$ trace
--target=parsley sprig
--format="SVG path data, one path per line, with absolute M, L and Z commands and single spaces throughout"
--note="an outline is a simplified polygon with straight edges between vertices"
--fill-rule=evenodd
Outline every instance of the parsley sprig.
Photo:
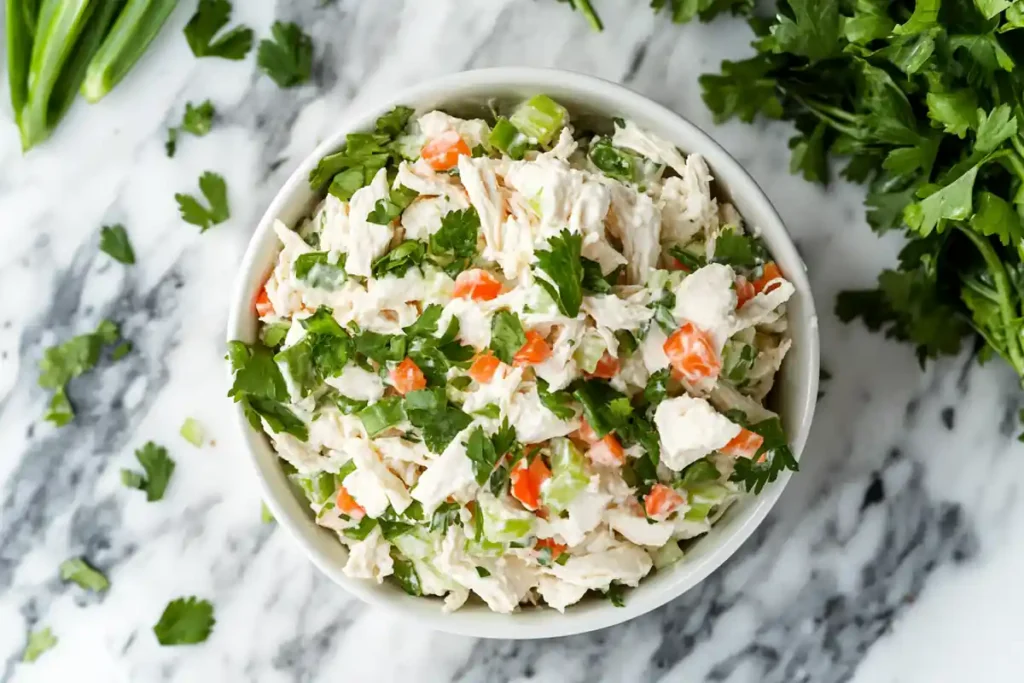
M 896 268 L 883 271 L 873 288 L 840 293 L 835 312 L 843 321 L 861 320 L 870 328 L 915 345 L 920 362 L 959 351 L 964 340 L 973 336 L 984 347 L 981 357 L 1002 356 L 1024 379 L 1024 109 L 1024 85 L 1019 76 L 1024 60 L 1019 37 L 1024 21 L 1018 2 L 867 1 L 852 3 L 787 0 L 771 21 L 754 21 L 756 55 L 744 60 L 723 62 L 721 73 L 701 77 L 704 99 L 717 119 L 787 118 L 798 130 L 791 143 L 791 170 L 814 182 L 829 182 L 830 159 L 844 159 L 843 178 L 867 185 L 867 221 L 876 232 L 902 230 L 909 239 Z
M 260 41 L 257 54 L 257 64 L 280 88 L 288 88 L 307 82 L 311 75 L 313 55 L 312 40 L 294 23 L 275 22 L 271 28 L 272 39 L 264 39 Z
M 242 60 L 252 48 L 253 32 L 249 27 L 237 26 L 216 37 L 218 33 L 229 23 L 233 7 L 228 0 L 199 0 L 196 11 L 184 29 L 185 36 L 191 50 L 196 57 L 218 57 L 231 60 Z
M 227 220 L 230 216 L 226 182 L 223 177 L 207 170 L 200 178 L 198 183 L 201 192 L 208 203 L 208 207 L 203 205 L 198 199 L 191 195 L 180 193 L 175 194 L 182 220 L 186 222 L 200 227 L 200 231 L 204 232 L 210 228 Z

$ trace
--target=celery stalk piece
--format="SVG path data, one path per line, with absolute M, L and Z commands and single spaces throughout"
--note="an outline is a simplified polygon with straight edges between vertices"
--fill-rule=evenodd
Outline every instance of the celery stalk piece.
M 62 70 L 70 55 L 92 12 L 98 4 L 95 0 L 44 0 L 39 13 L 29 68 L 27 96 L 19 124 L 23 150 L 27 150 L 47 137 L 52 130 L 50 116 L 50 101 Z
M 93 13 L 67 61 L 54 88 L 48 114 L 48 124 L 51 130 L 55 128 L 72 104 L 86 75 L 90 60 L 100 47 L 118 14 L 125 5 L 125 0 L 103 0 Z
M 81 88 L 82 95 L 91 103 L 95 103 L 111 91 L 130 70 L 162 28 L 168 17 L 178 4 L 178 0 L 129 0 L 102 44 L 89 63 L 84 82 Z
M 546 95 L 536 95 L 520 105 L 513 113 L 509 120 L 520 132 L 542 145 L 547 145 L 555 138 L 568 120 L 568 112 L 564 107 Z
M 27 100 L 29 66 L 31 61 L 33 38 L 39 6 L 32 0 L 5 0 L 8 75 L 11 101 L 16 121 L 20 120 L 21 112 Z

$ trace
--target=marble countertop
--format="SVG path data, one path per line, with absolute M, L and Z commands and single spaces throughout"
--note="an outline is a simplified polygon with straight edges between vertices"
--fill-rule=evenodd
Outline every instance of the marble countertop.
M 277 2 L 235 2 L 236 17 L 264 36 L 275 17 L 300 22 L 316 44 L 315 84 L 284 92 L 255 70 L 253 56 L 241 63 L 192 57 L 180 32 L 194 3 L 184 2 L 130 78 L 97 106 L 79 102 L 51 140 L 22 157 L 7 105 L 0 116 L 0 413 L 0 681 L 261 681 L 657 681 L 864 682 L 1019 681 L 1024 662 L 1019 613 L 1024 603 L 1024 448 L 1015 439 L 1022 394 L 1012 373 L 995 363 L 980 368 L 965 356 L 918 371 L 910 349 L 837 322 L 830 310 L 837 290 L 867 283 L 894 258 L 898 238 L 877 239 L 865 226 L 861 189 L 838 183 L 826 192 L 788 174 L 787 125 L 713 125 L 699 97 L 698 75 L 747 52 L 747 27 L 736 19 L 679 27 L 630 0 L 596 0 L 610 30 L 600 35 L 554 0 L 300 0 Z M 680 599 L 637 620 L 588 635 L 534 642 L 485 641 L 428 632 L 354 600 L 318 573 L 281 529 L 262 523 L 254 475 L 244 462 L 226 391 L 223 336 L 230 284 L 254 225 L 283 180 L 349 106 L 423 79 L 465 69 L 501 65 L 551 66 L 586 72 L 627 85 L 679 112 L 713 134 L 750 171 L 779 209 L 805 257 L 821 314 L 823 365 L 830 370 L 803 466 L 764 525 L 721 569 Z M 41 420 L 49 396 L 36 383 L 43 348 L 94 327 L 101 318 L 115 319 L 136 348 L 127 358 L 74 380 L 69 393 L 80 415 L 61 430 Z M 213 601 L 218 623 L 207 643 L 162 649 L 150 631 L 169 599 L 194 594 Z M 232 219 L 204 234 L 178 220 L 173 194 L 195 190 L 197 176 L 209 168 L 228 180 Z M 119 469 L 134 466 L 133 450 L 149 439 L 167 446 L 178 465 L 164 500 L 153 504 L 120 484 Z M 179 120 L 186 101 L 214 100 L 219 118 L 207 138 L 183 137 L 174 160 L 164 156 L 165 129 Z M 111 590 L 96 596 L 59 580 L 57 565 L 81 554 L 110 576 Z M 99 226 L 123 222 L 134 243 L 138 265 L 125 268 L 98 251 Z M 60 643 L 31 665 L 19 662 L 30 629 L 50 626 Z M 177 434 L 187 416 L 201 420 L 215 444 L 196 450 Z

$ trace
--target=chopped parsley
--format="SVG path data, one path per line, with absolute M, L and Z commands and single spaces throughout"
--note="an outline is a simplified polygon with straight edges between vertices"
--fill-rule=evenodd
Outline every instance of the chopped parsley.
M 175 463 L 168 455 L 166 449 L 150 441 L 145 444 L 142 448 L 135 451 L 136 458 L 143 467 L 144 475 L 132 470 L 121 469 L 122 484 L 128 487 L 146 491 L 147 501 L 152 502 L 162 499 L 175 467 Z
M 344 201 L 348 201 L 357 190 L 370 183 L 379 170 L 397 162 L 401 156 L 397 149 L 397 141 L 413 112 L 411 108 L 399 106 L 384 114 L 377 120 L 375 133 L 352 133 L 347 135 L 345 147 L 339 151 L 325 156 L 309 174 L 309 184 L 314 191 L 319 191 L 328 186 L 329 193 Z
M 366 220 L 371 223 L 382 225 L 389 225 L 401 216 L 402 212 L 419 196 L 418 192 L 402 186 L 389 190 L 389 196 L 377 201 L 374 207 L 367 216 Z
M 303 441 L 308 439 L 307 425 L 284 404 L 290 401 L 285 381 L 270 349 L 260 344 L 248 345 L 239 341 L 231 341 L 228 346 L 228 356 L 234 372 L 234 382 L 227 395 L 242 405 L 244 413 L 254 429 L 260 430 L 264 421 L 276 433 L 288 433 Z
M 188 223 L 199 226 L 202 233 L 210 228 L 227 220 L 230 216 L 226 184 L 223 177 L 207 170 L 198 180 L 199 187 L 209 206 L 205 206 L 194 196 L 182 193 L 175 194 L 182 220 Z
M 549 250 L 536 250 L 535 255 L 540 270 L 544 272 L 548 279 L 537 277 L 536 282 L 542 286 L 557 304 L 559 309 L 564 315 L 573 318 L 579 313 L 582 300 L 582 285 L 584 274 L 583 265 L 581 260 L 582 236 L 578 234 L 572 234 L 567 229 L 549 240 Z
M 498 310 L 492 318 L 490 348 L 498 359 L 507 364 L 512 364 L 514 356 L 526 343 L 526 336 L 521 321 L 516 313 L 508 310 Z
M 400 587 L 408 594 L 414 596 L 422 596 L 422 588 L 419 577 L 412 562 L 392 552 L 393 564 L 393 576 Z
M 475 208 L 471 207 L 467 209 L 447 212 L 442 218 L 441 227 L 430 237 L 429 251 L 432 256 L 445 262 L 445 270 L 453 276 L 467 268 L 476 254 L 480 224 L 479 216 Z
M 775 481 L 780 473 L 786 470 L 799 471 L 799 465 L 790 447 L 780 420 L 776 417 L 766 419 L 755 424 L 750 424 L 743 413 L 737 409 L 726 412 L 726 417 L 747 429 L 763 437 L 763 444 L 752 458 L 736 458 L 734 471 L 729 480 L 742 484 L 748 492 L 759 494 L 767 484 Z
M 186 108 L 180 126 L 168 128 L 168 137 L 165 147 L 168 158 L 176 154 L 178 135 L 182 132 L 189 133 L 197 137 L 202 137 L 210 132 L 215 114 L 214 106 L 209 99 L 196 106 L 190 102 L 186 103 Z
M 46 349 L 39 364 L 40 372 L 38 382 L 41 387 L 55 390 L 44 418 L 59 427 L 68 424 L 74 417 L 74 411 L 66 393 L 66 386 L 70 380 L 95 367 L 104 347 L 112 344 L 119 339 L 118 327 L 105 319 L 98 326 L 95 332 L 76 336 L 61 344 Z
M 113 226 L 102 226 L 99 248 L 102 251 L 123 264 L 130 265 L 135 263 L 135 257 L 134 252 L 126 231 L 123 225 L 118 224 Z
M 217 33 L 229 23 L 232 11 L 232 4 L 227 0 L 199 0 L 197 10 L 183 30 L 193 55 L 197 57 L 217 57 L 233 60 L 242 60 L 251 49 L 253 41 L 253 30 L 244 26 L 236 26 L 216 38 Z
M 174 599 L 166 607 L 153 630 L 159 643 L 164 646 L 201 643 L 207 639 L 215 623 L 212 604 L 207 601 L 192 597 Z
M 271 28 L 272 39 L 260 40 L 257 53 L 257 65 L 265 73 L 281 88 L 289 88 L 306 82 L 310 79 L 313 57 L 313 46 L 310 37 L 296 24 L 276 21 Z

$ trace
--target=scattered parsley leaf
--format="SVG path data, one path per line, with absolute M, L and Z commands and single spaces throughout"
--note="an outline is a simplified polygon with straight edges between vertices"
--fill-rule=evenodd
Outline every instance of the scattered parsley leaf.
M 60 387 L 51 398 L 47 411 L 44 415 L 44 420 L 51 422 L 58 427 L 62 427 L 71 422 L 74 418 L 74 410 L 66 394 L 65 387 Z
M 184 29 L 186 39 L 193 54 L 197 57 L 217 57 L 233 60 L 242 60 L 251 49 L 253 40 L 253 30 L 243 26 L 238 26 L 222 34 L 220 38 L 215 39 L 216 34 L 230 22 L 232 6 L 228 0 L 199 0 L 196 11 Z
M 185 222 L 198 226 L 204 232 L 211 227 L 227 220 L 230 216 L 226 184 L 222 176 L 207 170 L 199 179 L 200 190 L 209 204 L 209 209 L 193 196 L 181 193 L 175 194 L 175 198 L 178 203 L 180 215 Z
M 582 236 L 565 230 L 549 240 L 549 249 L 535 251 L 539 269 L 547 275 L 550 281 L 540 278 L 536 280 L 548 293 L 557 304 L 561 312 L 568 317 L 575 317 L 579 312 L 582 301 L 583 266 L 581 260 Z
M 280 88 L 287 88 L 307 82 L 311 76 L 313 53 L 312 41 L 296 23 L 284 23 L 279 21 L 274 23 L 271 30 L 272 40 L 265 39 L 260 41 L 257 56 L 257 64 Z
M 125 357 L 132 350 L 133 346 L 131 342 L 127 340 L 123 340 L 115 347 L 111 353 L 111 358 L 113 361 L 117 361 Z
M 34 662 L 43 654 L 57 645 L 58 640 L 53 634 L 49 627 L 34 631 L 29 634 L 26 646 L 22 656 L 22 662 L 29 663 Z
M 135 451 L 136 457 L 142 466 L 145 474 L 141 475 L 127 470 L 122 470 L 122 484 L 146 491 L 147 501 L 152 502 L 162 499 L 175 467 L 174 461 L 168 456 L 165 448 L 161 447 L 150 441 L 145 444 L 142 448 Z
M 165 146 L 168 157 L 173 157 L 176 153 L 178 134 L 183 131 L 198 137 L 202 137 L 209 133 L 215 114 L 215 110 L 210 100 L 207 100 L 195 107 L 191 102 L 186 103 L 186 107 L 181 124 L 177 127 L 168 129 L 168 139 Z
M 118 224 L 113 226 L 105 226 L 101 227 L 100 250 L 102 251 L 121 263 L 130 265 L 135 263 L 135 256 L 129 239 L 126 231 L 123 225 Z
M 170 601 L 153 630 L 159 643 L 164 646 L 201 643 L 207 639 L 215 623 L 212 604 L 205 600 L 200 600 L 193 596 Z
M 72 581 L 84 589 L 94 592 L 101 592 L 109 588 L 109 581 L 103 574 L 91 566 L 83 558 L 78 557 L 68 559 L 61 563 L 59 570 L 61 579 L 65 581 Z

